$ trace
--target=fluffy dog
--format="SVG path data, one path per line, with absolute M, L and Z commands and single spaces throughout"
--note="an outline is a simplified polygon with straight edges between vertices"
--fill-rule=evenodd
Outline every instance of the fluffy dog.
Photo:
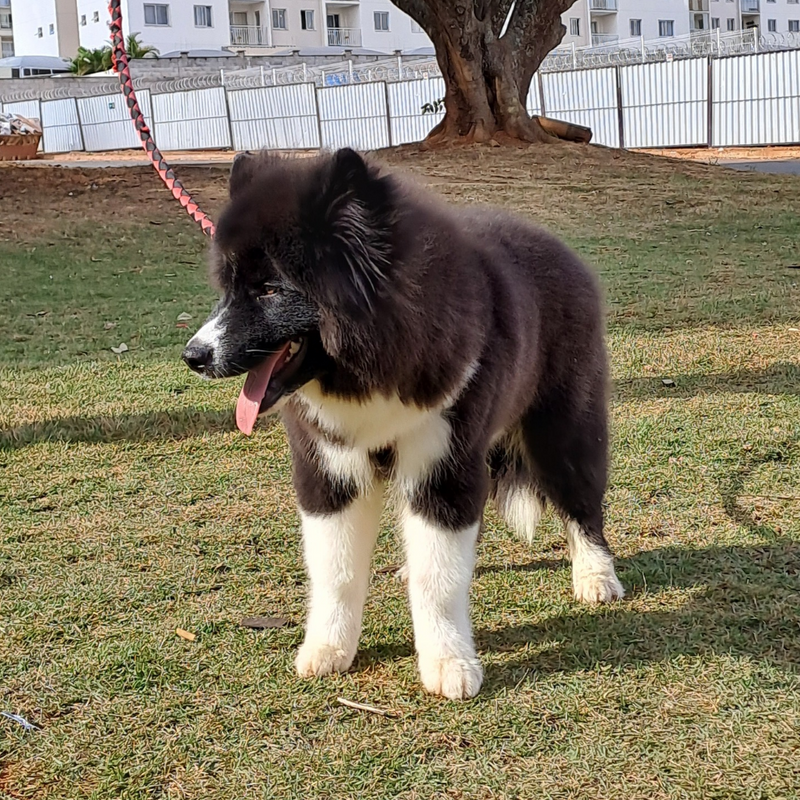
M 249 435 L 260 412 L 279 411 L 288 432 L 311 590 L 306 635 L 295 662 L 300 676 L 320 676 L 349 669 L 356 654 L 386 480 L 391 480 L 401 500 L 409 595 L 421 681 L 430 693 L 465 699 L 478 693 L 483 673 L 472 639 L 468 598 L 483 507 L 490 496 L 512 529 L 530 540 L 547 500 L 564 519 L 576 598 L 593 603 L 623 597 L 603 530 L 603 499 L 607 477 L 607 375 L 602 304 L 595 278 L 576 256 L 554 237 L 503 211 L 452 206 L 347 149 L 313 158 L 289 159 L 262 154 L 237 156 L 230 176 L 230 202 L 219 219 L 211 271 L 222 297 L 208 320 L 187 345 L 183 357 L 193 370 L 211 379 L 248 373 L 235 411 L 238 427 Z

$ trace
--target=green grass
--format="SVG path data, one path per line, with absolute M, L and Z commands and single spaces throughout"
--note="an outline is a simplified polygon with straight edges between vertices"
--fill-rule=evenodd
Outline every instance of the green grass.
M 800 273 L 785 268 L 796 261 L 800 221 L 788 211 L 800 184 L 784 179 L 589 152 L 583 161 L 567 156 L 483 151 L 398 158 L 452 199 L 500 202 L 532 215 L 558 231 L 599 268 L 608 298 L 615 397 L 612 483 L 608 495 L 608 531 L 629 597 L 611 608 L 590 609 L 572 601 L 560 527 L 548 516 L 534 549 L 515 540 L 490 512 L 473 589 L 475 635 L 487 670 L 483 692 L 472 702 L 456 704 L 424 696 L 417 681 L 403 585 L 392 575 L 376 573 L 356 668 L 346 675 L 312 683 L 295 678 L 291 662 L 301 638 L 305 588 L 285 438 L 280 425 L 262 425 L 250 440 L 234 431 L 232 410 L 239 384 L 196 381 L 179 362 L 180 347 L 213 301 L 202 266 L 204 241 L 170 205 L 159 227 L 127 220 L 120 231 L 99 211 L 73 211 L 48 226 L 0 242 L 3 305 L 0 320 L 0 710 L 21 714 L 42 728 L 31 733 L 0 717 L 0 797 L 17 798 L 468 798 L 792 798 L 800 794 Z M 375 560 L 376 570 L 401 559 L 388 513 Z M 257 632 L 238 625 L 243 615 L 288 616 L 293 626 Z M 335 704 L 337 695 L 391 709 L 396 719 L 366 716 Z M 175 636 L 176 626 L 197 634 L 193 643 Z M 192 314 L 188 329 L 176 327 L 181 312 Z M 122 341 L 131 349 L 120 357 L 109 350 Z

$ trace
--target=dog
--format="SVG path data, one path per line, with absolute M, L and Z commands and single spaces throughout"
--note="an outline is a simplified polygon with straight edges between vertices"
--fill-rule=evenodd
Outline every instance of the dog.
M 236 425 L 249 436 L 259 414 L 279 411 L 288 433 L 310 591 L 305 638 L 294 663 L 300 676 L 311 677 L 349 670 L 356 654 L 386 482 L 390 480 L 400 502 L 408 588 L 420 679 L 427 692 L 463 700 L 477 695 L 484 677 L 472 638 L 468 597 L 485 503 L 491 498 L 512 530 L 531 540 L 547 501 L 564 519 L 576 599 L 592 603 L 608 602 L 624 596 L 602 528 L 608 457 L 607 393 L 608 375 L 602 301 L 596 280 L 575 254 L 551 235 L 504 211 L 482 207 L 455 207 L 352 150 L 344 150 L 296 160 L 264 153 L 237 155 L 229 179 L 230 199 L 216 226 L 211 272 L 222 299 L 182 353 L 189 367 L 207 379 L 247 375 L 236 406 Z

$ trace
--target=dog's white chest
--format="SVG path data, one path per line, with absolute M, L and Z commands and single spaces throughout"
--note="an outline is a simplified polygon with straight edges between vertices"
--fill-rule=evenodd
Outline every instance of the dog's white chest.
M 396 395 L 388 397 L 377 395 L 359 403 L 343 401 L 323 395 L 315 382 L 303 388 L 298 394 L 310 417 L 325 431 L 335 437 L 338 443 L 322 440 L 318 442 L 319 454 L 328 472 L 338 477 L 351 477 L 359 484 L 366 482 L 371 473 L 369 453 L 391 445 L 395 453 L 395 477 L 402 482 L 419 480 L 449 452 L 451 427 L 440 408 L 428 409 L 402 403 Z

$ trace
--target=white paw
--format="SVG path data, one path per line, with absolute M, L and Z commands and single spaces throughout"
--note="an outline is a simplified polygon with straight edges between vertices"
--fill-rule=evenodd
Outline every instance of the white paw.
M 305 642 L 300 648 L 295 660 L 295 665 L 298 675 L 305 678 L 317 676 L 318 677 L 338 672 L 344 672 L 349 669 L 354 659 L 353 655 L 343 649 L 327 644 L 321 644 Z
M 577 600 L 591 604 L 608 603 L 624 597 L 624 589 L 613 570 L 606 572 L 581 572 L 573 570 L 573 584 L 574 594 Z
M 482 684 L 483 672 L 480 662 L 477 657 L 465 658 L 450 657 L 438 659 L 419 659 L 420 676 L 424 687 L 429 693 L 446 697 L 454 700 L 471 698 L 477 695 Z

